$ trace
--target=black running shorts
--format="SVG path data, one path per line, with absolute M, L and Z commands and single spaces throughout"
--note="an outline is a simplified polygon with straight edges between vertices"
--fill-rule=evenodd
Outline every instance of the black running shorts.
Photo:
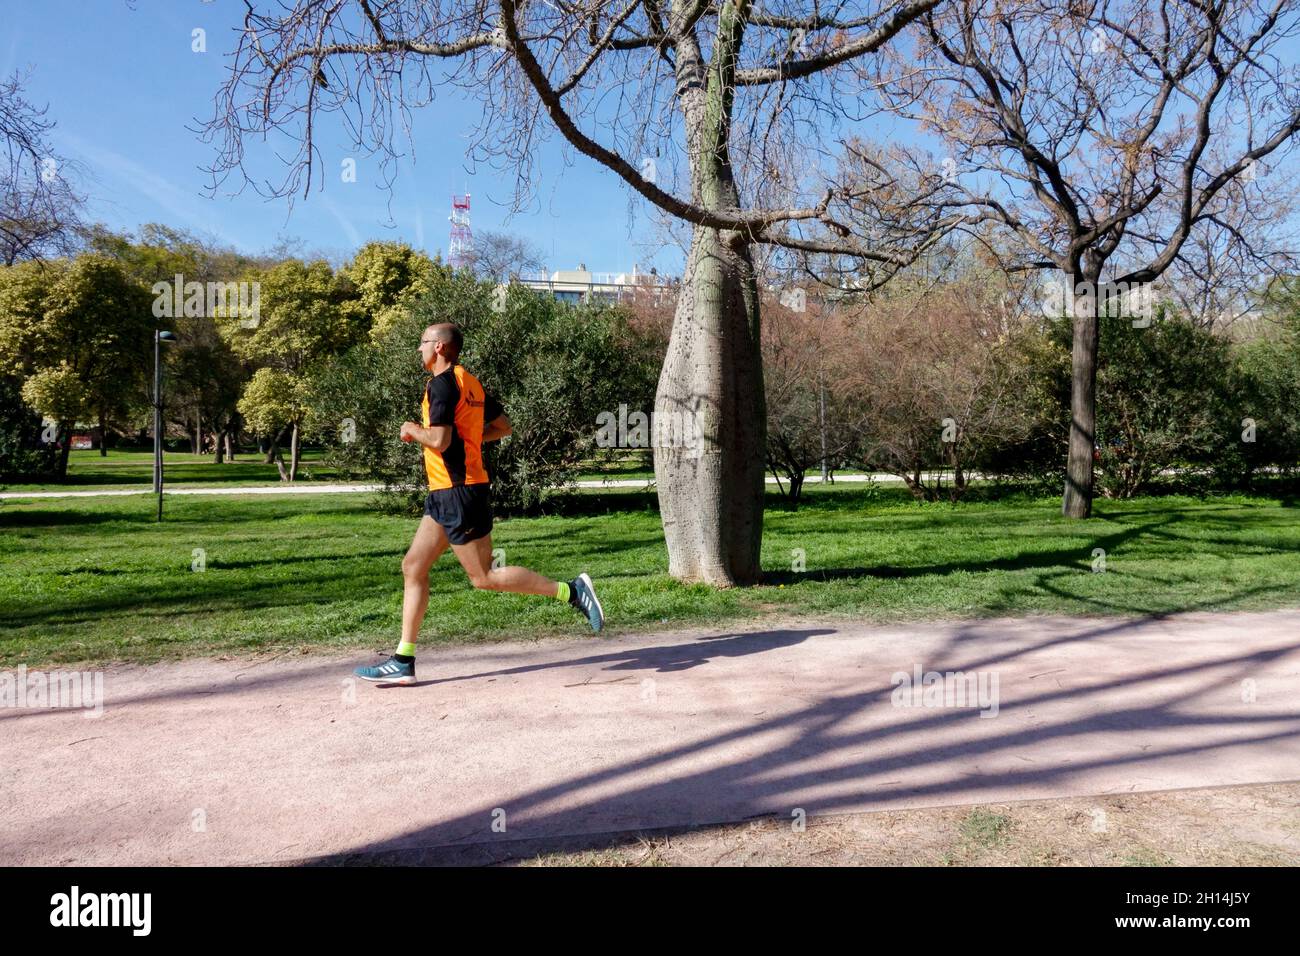
M 489 534 L 494 523 L 490 495 L 490 486 L 487 482 L 429 491 L 423 511 L 443 528 L 450 542 L 455 545 L 465 544 Z

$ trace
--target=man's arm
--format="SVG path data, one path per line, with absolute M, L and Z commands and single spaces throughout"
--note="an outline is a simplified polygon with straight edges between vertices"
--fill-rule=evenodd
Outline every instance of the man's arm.
M 503 412 L 495 419 L 485 426 L 482 442 L 486 443 L 504 438 L 512 433 L 512 426 L 507 416 Z
M 427 426 L 409 420 L 402 425 L 399 437 L 405 442 L 415 441 L 425 447 L 438 452 L 446 450 L 453 440 L 454 413 L 459 397 L 457 387 L 449 377 L 444 375 L 430 379 L 425 387 L 426 420 L 431 423 Z
M 438 425 L 425 427 L 411 421 L 407 421 L 401 426 L 400 439 L 405 442 L 415 441 L 423 446 L 439 452 L 444 451 L 451 443 L 453 425 Z

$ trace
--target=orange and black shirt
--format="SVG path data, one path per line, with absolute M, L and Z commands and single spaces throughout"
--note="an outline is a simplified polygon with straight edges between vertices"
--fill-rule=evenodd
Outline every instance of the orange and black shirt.
M 442 453 L 426 447 L 423 451 L 424 463 L 430 491 L 464 485 L 484 484 L 490 481 L 483 464 L 481 447 L 484 425 L 498 418 L 504 409 L 496 397 L 488 396 L 480 382 L 460 365 L 456 365 L 427 381 L 422 402 L 422 422 L 424 426 L 453 425 L 451 443 Z

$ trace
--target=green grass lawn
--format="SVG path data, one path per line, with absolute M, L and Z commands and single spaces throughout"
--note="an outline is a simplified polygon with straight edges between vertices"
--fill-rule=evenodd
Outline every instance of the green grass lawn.
M 650 454 L 632 451 L 620 455 L 587 462 L 580 470 L 575 480 L 584 481 L 598 481 L 603 479 L 618 480 L 634 479 L 645 480 L 654 480 L 653 462 Z
M 152 487 L 153 453 L 147 450 L 110 450 L 106 457 L 97 450 L 74 450 L 69 453 L 67 482 L 0 483 L 0 491 L 70 491 L 146 489 Z M 216 464 L 212 455 L 197 456 L 186 452 L 164 452 L 164 482 L 167 487 L 210 487 L 277 484 L 281 481 L 276 464 L 264 464 L 262 455 L 251 450 L 237 455 L 235 460 Z M 314 449 L 301 452 L 298 481 L 335 480 L 335 470 L 322 464 L 320 451 Z
M 36 491 L 73 491 L 145 489 L 152 487 L 153 453 L 148 450 L 111 450 L 105 458 L 98 450 L 75 450 L 70 452 L 67 482 L 0 482 L 0 492 Z M 279 484 L 280 478 L 275 464 L 264 464 L 262 455 L 250 450 L 237 455 L 235 460 L 216 464 L 212 455 L 196 456 L 188 452 L 165 452 L 164 457 L 164 478 L 166 486 L 179 488 L 230 487 Z M 578 480 L 625 479 L 654 479 L 653 467 L 637 459 L 629 458 L 622 461 L 591 463 L 577 476 Z M 313 448 L 302 451 L 298 481 L 341 481 L 334 469 L 323 463 L 323 451 Z
M 611 632 L 693 623 L 711 627 L 776 611 L 887 620 L 1035 613 L 1128 614 L 1300 605 L 1300 508 L 1268 498 L 1147 498 L 1126 502 L 1098 501 L 1092 520 L 1062 519 L 1057 498 L 917 505 L 899 489 L 811 488 L 798 512 L 783 511 L 772 493 L 764 526 L 764 586 L 726 591 L 671 580 L 654 496 L 638 492 L 584 494 L 571 515 L 499 521 L 493 539 L 507 559 L 557 578 L 588 569 L 598 583 Z M 114 659 L 145 660 L 204 653 L 314 647 L 389 649 L 398 637 L 401 597 L 400 562 L 416 521 L 377 513 L 369 495 L 170 499 L 164 524 L 154 523 L 152 498 L 7 501 L 0 505 L 0 667 Z M 586 625 L 558 601 L 472 590 L 450 552 L 431 575 L 432 599 L 422 638 L 426 643 L 584 634 Z M 1106 550 L 1106 572 L 1093 573 L 1095 547 Z M 203 570 L 194 570 L 196 548 L 203 550 Z M 800 548 L 806 571 L 793 570 Z
M 70 453 L 67 482 L 0 483 L 0 492 L 124 490 L 134 488 L 149 489 L 152 485 L 153 454 L 147 450 L 113 450 L 105 457 L 97 450 L 75 450 Z M 165 452 L 164 457 L 164 479 L 167 487 L 183 488 L 228 487 L 280 484 L 279 472 L 274 464 L 264 464 L 262 455 L 250 450 L 237 455 L 235 460 L 216 465 L 212 455 L 196 456 L 187 452 Z M 629 455 L 621 460 L 588 462 L 575 477 L 577 481 L 624 480 L 654 480 L 654 471 L 648 456 Z M 351 480 L 338 477 L 336 470 L 324 463 L 322 450 L 313 448 L 302 451 L 298 482 Z M 857 473 L 845 471 L 838 474 L 847 475 Z

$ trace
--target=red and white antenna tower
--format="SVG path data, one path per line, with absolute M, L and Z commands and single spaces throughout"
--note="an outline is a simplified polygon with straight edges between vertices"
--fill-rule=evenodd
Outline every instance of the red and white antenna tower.
M 452 195 L 452 202 L 449 252 L 448 263 L 454 268 L 470 267 L 472 263 L 473 239 L 470 223 L 470 196 L 467 192 L 463 197 Z

